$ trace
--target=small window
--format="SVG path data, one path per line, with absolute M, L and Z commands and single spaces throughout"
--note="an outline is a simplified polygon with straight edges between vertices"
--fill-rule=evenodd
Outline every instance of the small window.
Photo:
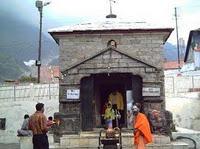
M 0 118 L 0 130 L 5 130 L 6 118 Z
M 108 40 L 107 47 L 112 47 L 116 48 L 117 46 L 117 44 L 115 40 L 110 40 L 109 42 Z

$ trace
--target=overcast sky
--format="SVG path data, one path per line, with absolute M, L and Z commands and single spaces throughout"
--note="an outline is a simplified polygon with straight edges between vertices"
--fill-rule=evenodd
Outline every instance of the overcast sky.
M 152 24 L 156 24 L 156 26 L 161 26 L 175 27 L 174 8 L 177 7 L 178 19 L 179 33 L 179 37 L 183 37 L 187 43 L 189 31 L 195 29 L 200 28 L 200 0 L 116 0 L 116 3 L 113 3 L 113 13 L 117 14 L 118 18 L 129 20 L 135 22 L 139 21 L 146 22 Z M 50 0 L 51 4 L 45 7 L 43 12 L 44 14 L 43 23 L 45 32 L 48 28 L 52 28 L 65 25 L 70 25 L 85 22 L 91 22 L 100 21 L 104 19 L 109 12 L 109 0 Z M 2 5 L 0 7 L 3 7 L 4 13 L 13 12 L 17 16 L 22 19 L 26 20 L 35 25 L 38 26 L 39 20 L 39 14 L 35 5 L 35 0 L 4 0 Z M 175 30 L 168 41 L 176 45 L 176 37 Z M 44 0 L 42 1 L 48 1 Z
M 117 14 L 119 18 L 134 21 L 144 21 L 151 24 L 156 24 L 162 26 L 176 27 L 175 26 L 174 8 L 177 7 L 178 18 L 179 36 L 184 38 L 187 42 L 189 31 L 195 29 L 200 28 L 200 0 L 116 0 L 116 3 L 113 3 L 113 13 Z M 47 14 L 53 18 L 57 18 L 59 15 L 60 21 L 64 21 L 64 18 L 80 19 L 80 23 L 84 21 L 95 21 L 102 20 L 109 12 L 109 0 L 51 0 L 52 2 L 49 6 Z M 169 41 L 176 44 L 176 35 L 174 31 L 169 40 Z M 66 22 L 67 24 L 67 19 Z

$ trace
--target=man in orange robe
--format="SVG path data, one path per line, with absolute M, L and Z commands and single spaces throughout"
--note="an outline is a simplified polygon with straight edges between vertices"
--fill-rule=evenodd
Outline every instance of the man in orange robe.
M 135 117 L 133 124 L 134 130 L 134 143 L 136 147 L 136 149 L 145 149 L 145 145 L 149 143 L 152 143 L 152 136 L 149 123 L 147 117 L 143 114 L 139 112 L 139 109 L 135 104 L 132 108 L 133 113 Z

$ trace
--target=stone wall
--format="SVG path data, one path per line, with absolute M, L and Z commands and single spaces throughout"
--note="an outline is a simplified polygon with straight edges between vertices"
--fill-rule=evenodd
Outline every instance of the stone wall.
M 166 75 L 165 78 L 165 85 L 166 105 L 166 109 L 172 112 L 175 123 L 176 126 L 195 130 L 200 130 L 199 124 L 200 122 L 200 99 L 200 91 L 199 93 L 200 85 L 200 77 L 198 72 L 195 72 L 196 76 L 191 73 L 186 76 L 183 72 L 183 76 L 170 75 Z
M 45 104 L 45 114 L 48 118 L 48 116 L 53 116 L 55 112 L 59 112 L 59 103 L 58 96 L 53 98 L 49 99 L 49 96 L 45 96 L 42 98 L 28 98 L 30 97 L 25 98 L 23 93 L 27 91 L 27 90 L 21 88 L 21 92 L 18 91 L 19 95 L 24 98 L 16 98 L 17 100 L 12 99 L 14 98 L 8 98 L 7 90 L 5 90 L 5 87 L 0 87 L 1 92 L 0 107 L 0 118 L 6 118 L 6 129 L 4 130 L 0 130 L 0 143 L 18 143 L 17 130 L 20 129 L 24 118 L 24 115 L 27 114 L 32 115 L 35 111 L 35 106 L 37 102 L 41 102 Z M 56 94 L 58 95 L 58 85 L 57 83 Z M 37 97 L 37 94 L 30 94 L 34 96 L 32 97 Z M 10 88 L 14 88 L 11 85 Z M 4 88 L 4 92 L 2 91 Z M 9 88 L 8 85 L 7 88 Z
M 58 34 L 60 53 L 60 63 L 62 75 L 62 81 L 60 79 L 59 112 L 54 115 L 61 120 L 61 125 L 56 133 L 60 135 L 68 133 L 76 133 L 81 131 L 81 103 L 84 102 L 80 100 L 71 101 L 66 99 L 66 94 L 68 89 L 81 89 L 81 79 L 95 74 L 124 73 L 128 73 L 142 77 L 142 87 L 156 88 L 160 88 L 160 96 L 154 97 L 143 97 L 144 103 L 144 111 L 147 113 L 153 109 L 161 110 L 165 109 L 164 96 L 164 82 L 163 61 L 164 52 L 163 49 L 163 44 L 165 39 L 169 34 L 169 32 L 153 31 L 150 30 L 146 32 L 139 31 L 128 33 L 114 31 L 109 33 L 98 32 L 92 33 L 74 33 Z M 116 43 L 116 47 L 108 46 L 108 43 L 113 39 Z
M 163 79 L 163 71 L 158 69 L 157 68 L 144 63 L 139 61 L 138 59 L 131 58 L 126 55 L 121 54 L 117 51 L 110 49 L 111 50 L 106 50 L 100 54 L 82 63 L 65 71 L 63 71 L 64 78 L 63 79 L 64 84 L 61 84 L 60 95 L 61 99 L 66 96 L 65 93 L 66 93 L 66 89 L 80 87 L 80 84 L 81 78 L 89 76 L 92 74 L 105 73 L 125 73 L 129 72 L 135 75 L 142 77 L 143 83 L 143 87 L 161 87 L 161 96 L 164 96 Z M 145 97 L 148 98 L 150 97 Z
M 189 98 L 171 97 L 166 97 L 166 109 L 172 112 L 173 114 L 174 121 L 176 126 L 200 131 L 200 98 Z
M 81 130 L 81 123 L 76 123 L 76 121 L 81 121 L 80 105 L 82 101 L 80 99 L 75 101 L 67 101 L 66 96 L 67 89 L 80 89 L 81 81 L 82 78 L 90 76 L 93 74 L 110 73 L 128 73 L 139 76 L 141 77 L 143 82 L 142 86 L 151 88 L 156 87 L 160 88 L 160 96 L 154 97 L 143 97 L 144 101 L 144 109 L 146 113 L 153 109 L 161 110 L 165 108 L 164 97 L 164 74 L 162 66 L 163 66 L 163 54 L 164 56 L 163 47 L 163 39 L 169 33 L 159 32 L 152 32 L 151 31 L 144 33 L 145 32 L 139 33 L 140 32 L 132 33 L 114 33 L 106 34 L 102 33 L 96 34 L 69 34 L 63 35 L 59 37 L 60 53 L 60 64 L 62 72 L 63 77 L 60 81 L 60 89 L 59 102 L 60 100 L 59 112 L 54 115 L 62 120 L 62 124 L 57 132 L 59 135 L 76 132 Z M 117 47 L 107 47 L 107 45 L 110 40 L 114 40 L 117 44 Z
M 60 62 L 61 70 L 64 70 L 73 65 L 81 61 L 85 60 L 85 59 L 94 55 L 100 51 L 107 48 L 107 43 L 111 40 L 115 40 L 117 43 L 117 49 L 122 52 L 126 53 L 131 56 L 136 57 L 153 65 L 154 65 L 159 68 L 162 68 L 163 64 L 163 57 L 164 53 L 162 49 L 163 43 L 163 37 L 165 33 L 154 33 L 151 32 L 147 33 L 139 33 L 113 34 L 84 34 L 84 36 L 81 34 L 67 35 L 64 37 L 60 38 Z

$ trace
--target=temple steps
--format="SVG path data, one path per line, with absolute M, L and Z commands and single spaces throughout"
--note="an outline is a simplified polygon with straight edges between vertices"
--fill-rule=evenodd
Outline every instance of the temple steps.
M 82 132 L 78 135 L 64 135 L 60 140 L 60 148 L 53 148 L 53 147 L 50 149 L 97 149 L 99 146 L 99 132 Z M 154 143 L 152 144 L 147 145 L 147 149 L 188 149 L 188 144 L 181 142 L 171 142 L 169 137 L 161 135 L 154 135 Z M 131 131 L 127 132 L 123 132 L 122 130 L 122 148 L 125 149 L 134 149 L 133 142 L 133 134 Z
M 50 149 L 97 149 L 99 146 L 99 132 L 81 132 L 80 134 L 74 135 L 63 135 L 60 139 L 60 143 L 54 143 L 52 134 L 48 134 Z M 169 137 L 161 135 L 154 135 L 154 143 L 147 146 L 147 149 L 188 149 L 188 144 L 181 142 L 171 142 L 169 138 Z M 134 149 L 133 142 L 133 134 L 130 130 L 130 132 L 122 132 L 122 148 L 125 149 Z M 20 149 L 33 149 L 32 146 L 32 137 L 21 137 L 20 140 Z M 111 149 L 113 148 L 108 148 Z

